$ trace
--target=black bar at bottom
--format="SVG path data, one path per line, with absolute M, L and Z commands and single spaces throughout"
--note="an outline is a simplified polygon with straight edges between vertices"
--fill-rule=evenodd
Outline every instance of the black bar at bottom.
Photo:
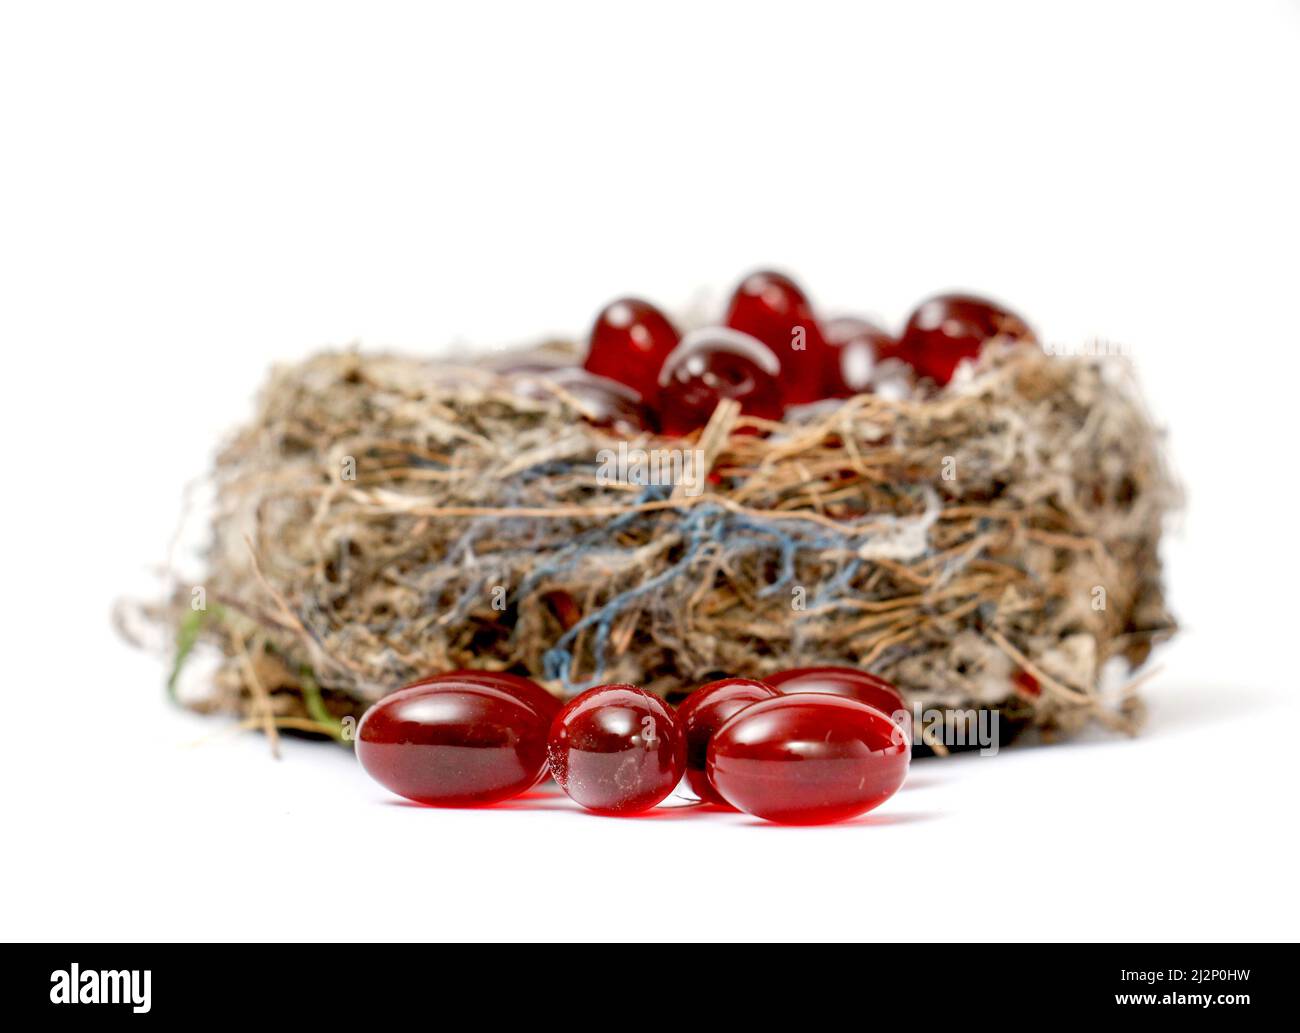
M 1232 1022 L 1263 1006 L 1271 1013 L 1292 1000 L 1294 984 L 1280 945 L 1097 945 L 869 944 L 832 946 L 823 950 L 676 945 L 602 947 L 598 953 L 575 945 L 513 949 L 417 945 L 262 944 L 248 945 L 62 945 L 10 947 L 3 971 L 4 1002 L 10 1010 L 35 1019 L 135 1025 L 192 1018 L 212 1021 L 277 1015 L 298 1022 L 346 1020 L 376 1026 L 415 1013 L 429 1023 L 501 1022 L 513 1015 L 536 1022 L 581 1021 L 581 1029 L 635 1022 L 699 1024 L 701 998 L 711 998 L 730 1025 L 751 1013 L 761 1019 L 772 1007 L 791 1007 L 810 1024 L 834 1015 L 874 1022 L 884 1015 L 948 1026 L 968 1019 L 1098 1016 L 1169 1016 L 1180 1022 L 1199 1014 Z M 679 1018 L 636 1015 L 647 1007 L 682 1010 Z

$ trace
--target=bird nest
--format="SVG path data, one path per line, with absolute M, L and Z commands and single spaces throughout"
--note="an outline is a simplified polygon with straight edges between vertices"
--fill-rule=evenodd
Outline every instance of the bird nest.
M 688 438 L 625 437 L 587 421 L 582 402 L 557 386 L 548 394 L 516 391 L 509 375 L 390 354 L 328 353 L 274 371 L 253 417 L 221 450 L 213 474 L 215 505 L 202 585 L 179 584 L 161 613 L 177 637 L 176 670 L 197 641 L 218 646 L 219 664 L 194 708 L 238 714 L 253 724 L 334 734 L 386 693 L 430 672 L 469 667 L 527 673 L 561 696 L 601 682 L 626 681 L 669 696 L 721 675 L 755 676 L 811 664 L 851 664 L 885 676 L 914 703 L 943 708 L 991 708 L 1021 727 L 1068 735 L 1091 721 L 1132 731 L 1142 711 L 1128 675 L 1174 627 L 1162 594 L 1159 540 L 1177 493 L 1124 359 L 1049 356 L 1032 347 L 994 347 L 950 386 L 901 401 L 868 394 L 795 412 L 782 423 L 752 419 L 724 401 L 704 430 Z M 698 462 L 691 484 L 637 464 L 642 454 L 681 474 L 672 457 Z M 611 455 L 627 461 L 609 476 Z

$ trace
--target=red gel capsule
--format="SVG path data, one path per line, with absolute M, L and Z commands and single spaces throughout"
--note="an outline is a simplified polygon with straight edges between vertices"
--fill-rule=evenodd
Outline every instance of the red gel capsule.
M 902 724 L 910 739 L 913 725 L 911 711 L 899 690 L 887 680 L 858 668 L 839 666 L 819 666 L 786 670 L 769 676 L 763 680 L 781 694 L 823 693 L 853 699 L 873 707 Z
M 783 400 L 789 405 L 805 404 L 822 399 L 826 369 L 835 359 L 814 316 L 811 304 L 798 286 L 788 277 L 772 271 L 760 271 L 747 276 L 732 295 L 726 320 L 728 326 L 755 337 L 772 350 L 779 360 L 784 374 L 781 384 Z
M 845 697 L 811 693 L 786 696 L 755 703 L 728 720 L 714 736 L 708 750 L 707 773 L 714 788 L 737 809 L 770 821 L 788 824 L 821 824 L 848 819 L 879 806 L 901 786 L 909 766 L 910 744 L 900 727 L 890 718 L 870 706 Z
M 940 384 L 948 384 L 961 360 L 976 360 L 987 341 L 998 337 L 1029 342 L 1035 339 L 1032 331 L 1020 317 L 988 300 L 971 295 L 945 294 L 927 299 L 911 314 L 901 339 L 901 354 L 921 375 L 930 377 Z
M 780 419 L 783 409 L 778 381 L 781 369 L 779 361 L 760 341 L 738 331 L 715 327 L 692 332 L 686 336 L 665 362 L 660 373 L 657 409 L 662 430 L 667 434 L 682 435 L 704 426 L 721 400 L 725 398 L 737 400 L 745 414 L 773 420 Z
M 414 685 L 426 685 L 446 681 L 463 680 L 506 690 L 517 696 L 525 703 L 544 717 L 547 727 L 562 707 L 563 703 L 530 678 L 507 672 L 502 672 L 460 669 L 423 679 Z M 537 779 L 538 783 L 549 780 L 549 768 L 545 763 Z
M 490 681 L 489 672 L 475 672 L 471 678 L 445 674 L 407 687 L 379 701 L 364 714 L 357 731 L 356 754 L 366 772 L 396 794 L 424 804 L 453 807 L 490 804 L 518 795 L 534 785 L 545 774 L 547 729 L 554 712 L 553 706 L 501 680 Z
M 823 388 L 824 396 L 834 398 L 844 398 L 873 390 L 873 375 L 881 361 L 899 356 L 899 343 L 879 326 L 866 320 L 849 317 L 842 317 L 828 321 L 824 326 L 824 335 L 832 356 L 825 370 L 826 378 Z
M 633 814 L 654 807 L 671 793 L 680 780 L 684 766 L 684 743 L 672 711 L 657 697 L 629 684 L 598 686 L 572 699 L 558 714 L 551 725 L 548 748 L 552 776 L 573 800 L 596 813 L 611 815 Z
M 711 682 L 694 691 L 677 709 L 676 718 L 686 742 L 686 775 L 690 787 L 701 800 L 728 807 L 726 802 L 709 783 L 706 774 L 707 749 L 712 736 L 729 718 L 754 703 L 779 696 L 777 690 L 761 681 L 739 678 L 730 678 Z
M 662 312 L 650 303 L 634 298 L 623 298 L 612 303 L 599 314 L 591 331 L 589 350 L 584 366 L 590 373 L 619 381 L 635 391 L 651 405 L 658 390 L 658 375 L 665 359 L 678 343 L 680 335 Z
M 535 710 L 547 715 L 548 725 L 564 704 L 531 678 L 506 672 L 459 669 L 424 679 L 414 685 L 424 685 L 447 681 L 461 680 L 500 688 L 510 691 Z

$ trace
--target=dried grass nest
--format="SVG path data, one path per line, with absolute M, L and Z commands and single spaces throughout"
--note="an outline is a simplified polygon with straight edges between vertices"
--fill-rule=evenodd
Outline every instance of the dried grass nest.
M 695 497 L 669 486 L 599 482 L 599 453 L 625 440 L 584 420 L 580 401 L 559 390 L 541 399 L 518 398 L 507 375 L 401 355 L 330 352 L 273 371 L 251 422 L 234 434 L 217 457 L 204 609 L 192 608 L 192 584 L 174 582 L 170 602 L 156 611 L 177 636 L 176 672 L 195 641 L 216 644 L 221 662 L 195 709 L 240 715 L 248 724 L 335 734 L 375 700 L 428 672 L 467 667 L 527 672 L 560 696 L 600 682 L 629 681 L 669 696 L 722 674 L 760 677 L 783 668 L 821 663 L 859 665 L 894 681 L 911 701 L 944 708 L 996 708 L 1013 726 L 1069 735 L 1092 721 L 1132 732 L 1142 716 L 1134 685 L 1111 687 L 1102 666 L 1136 670 L 1174 626 L 1162 594 L 1159 542 L 1166 516 L 1180 500 L 1125 360 L 1048 355 L 1034 348 L 995 347 L 950 387 L 900 402 L 865 394 L 775 423 L 744 417 L 726 402 L 696 439 L 633 438 L 629 447 L 702 448 L 711 477 Z

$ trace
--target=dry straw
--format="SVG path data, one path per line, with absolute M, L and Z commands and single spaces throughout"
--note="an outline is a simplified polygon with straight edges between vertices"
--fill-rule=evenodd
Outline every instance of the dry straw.
M 1102 666 L 1118 658 L 1133 670 L 1174 626 L 1164 604 L 1158 548 L 1165 516 L 1178 500 L 1158 442 L 1123 359 L 1050 356 L 1024 347 L 992 349 L 972 375 L 943 391 L 904 402 L 867 394 L 775 424 L 746 418 L 724 404 L 696 441 L 633 438 L 632 448 L 703 448 L 710 476 L 702 493 L 598 478 L 599 455 L 623 439 L 584 420 L 580 401 L 559 390 L 542 400 L 518 398 L 508 376 L 401 356 L 330 353 L 274 371 L 253 420 L 230 440 L 217 459 L 205 610 L 192 610 L 189 585 L 179 585 L 164 615 L 179 637 L 178 665 L 195 641 L 215 643 L 223 657 L 208 693 L 190 706 L 240 715 L 250 725 L 339 732 L 341 721 L 402 684 L 432 672 L 468 666 L 530 673 L 559 695 L 602 681 L 631 681 L 667 695 L 722 674 L 761 676 L 781 668 L 817 663 L 857 664 L 894 680 L 913 701 L 944 707 L 998 707 L 1016 725 L 1069 734 L 1092 720 L 1133 731 L 1142 711 L 1133 691 L 1103 691 Z

